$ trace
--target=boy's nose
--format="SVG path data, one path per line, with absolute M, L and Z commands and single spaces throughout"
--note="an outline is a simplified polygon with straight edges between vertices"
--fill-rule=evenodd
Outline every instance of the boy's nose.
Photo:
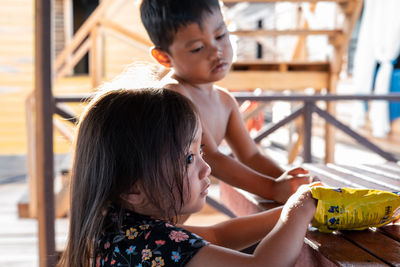
M 212 59 L 217 58 L 223 57 L 222 56 L 222 49 L 218 46 L 216 45 L 211 48 L 211 52 L 210 55 Z

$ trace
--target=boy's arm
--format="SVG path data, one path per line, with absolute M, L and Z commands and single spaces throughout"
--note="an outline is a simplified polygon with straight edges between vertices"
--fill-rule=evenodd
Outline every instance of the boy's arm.
M 263 175 L 254 171 L 237 160 L 220 152 L 214 140 L 209 134 L 207 129 L 203 126 L 203 132 L 202 141 L 204 145 L 204 158 L 211 168 L 211 174 L 221 180 L 229 184 L 268 199 L 275 199 L 273 187 L 274 187 L 275 181 L 271 178 Z
M 274 178 L 278 178 L 284 171 L 276 162 L 266 155 L 263 155 L 258 148 L 246 129 L 240 112 L 237 105 L 237 103 L 232 97 L 231 104 L 231 112 L 227 127 L 226 132 L 225 138 L 232 150 L 235 156 L 243 163 L 247 166 L 261 173 L 269 176 Z
M 211 167 L 213 175 L 229 184 L 243 189 L 267 199 L 274 200 L 283 204 L 291 194 L 295 192 L 299 185 L 309 183 L 309 177 L 295 177 L 291 179 L 281 179 L 276 182 L 274 178 L 281 175 L 283 171 L 276 163 L 260 154 L 258 149 L 254 142 L 250 137 L 245 127 L 237 106 L 236 102 L 230 94 L 226 93 L 222 93 L 221 97 L 224 97 L 224 101 L 231 112 L 225 136 L 233 151 L 239 160 L 235 159 L 220 152 L 215 141 L 203 122 L 203 134 L 202 141 L 205 145 L 204 149 L 205 155 L 205 159 Z M 289 173 L 294 176 L 296 174 Z M 265 172 L 260 171 L 265 169 Z M 271 175 L 275 176 L 273 179 Z
M 295 192 L 300 185 L 309 183 L 309 177 L 296 177 L 289 179 L 282 179 L 276 180 L 251 169 L 237 160 L 224 154 L 219 151 L 217 146 L 205 127 L 203 127 L 203 132 L 202 141 L 205 145 L 204 150 L 205 154 L 204 157 L 206 161 L 211 167 L 213 175 L 218 178 L 229 184 L 260 196 L 264 198 L 274 200 L 280 203 L 286 202 L 290 195 Z

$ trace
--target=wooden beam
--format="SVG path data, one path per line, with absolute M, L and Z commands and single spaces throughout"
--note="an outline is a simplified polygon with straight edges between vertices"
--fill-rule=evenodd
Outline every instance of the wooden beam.
M 335 131 L 334 127 L 326 122 L 325 123 L 325 163 L 334 163 L 335 161 L 334 157 L 335 151 L 335 146 L 336 142 Z M 336 93 L 336 90 L 337 84 L 339 77 L 339 73 L 330 73 L 329 80 L 329 84 L 326 90 L 330 93 Z M 336 116 L 336 103 L 334 102 L 328 102 L 326 108 L 328 112 L 334 116 Z
M 284 72 L 276 71 L 231 71 L 223 80 L 216 82 L 217 85 L 233 91 L 240 90 L 246 90 L 258 88 L 272 90 L 285 90 L 289 89 L 294 90 L 304 90 L 304 88 L 313 88 L 317 89 L 327 88 L 329 76 L 327 72 L 311 71 L 294 71 L 292 72 L 288 71 Z
M 127 28 L 122 26 L 121 25 L 110 20 L 105 18 L 102 18 L 100 22 L 101 24 L 102 25 L 124 36 L 129 38 L 134 41 L 146 46 L 146 47 L 150 47 L 154 45 L 152 43 L 151 41 L 147 39 L 142 37 L 141 35 L 134 32 L 133 32 Z
M 63 50 L 56 59 L 55 64 L 55 69 L 56 73 L 60 69 L 67 59 L 79 46 L 83 41 L 89 34 L 91 29 L 97 25 L 100 18 L 109 7 L 113 0 L 103 0 L 100 4 L 90 16 L 83 24 L 75 34 L 72 40 Z
M 99 33 L 99 28 L 100 27 L 96 26 L 91 29 L 90 40 L 91 38 L 91 43 L 89 55 L 89 71 L 91 78 L 91 84 L 92 88 L 96 88 L 100 83 L 103 75 L 102 72 L 103 68 L 102 55 L 101 57 L 102 52 L 101 45 L 101 33 Z
M 55 217 L 60 218 L 65 217 L 68 213 L 70 209 L 70 177 L 65 177 L 61 178 L 60 176 L 62 182 L 62 186 L 59 192 L 58 191 L 55 197 L 55 208 L 56 206 L 55 213 Z M 71 176 L 68 174 L 66 174 L 66 176 Z
M 28 154 L 27 153 L 28 165 L 29 187 L 29 193 L 28 198 L 24 197 L 20 202 L 18 206 L 19 209 L 19 216 L 21 216 L 33 218 L 37 218 L 37 186 L 38 184 L 36 174 L 36 136 L 34 115 L 35 113 L 35 101 L 34 92 L 31 92 L 26 99 L 25 104 L 25 114 L 27 134 Z M 28 206 L 27 212 L 20 211 L 20 208 L 24 208 L 24 205 Z M 26 199 L 31 200 L 26 203 Z
M 52 125 L 53 105 L 52 93 L 51 34 L 51 1 L 47 0 L 35 0 L 35 84 L 36 116 L 36 160 L 37 166 L 36 170 L 37 184 L 38 226 L 39 258 L 39 267 L 51 267 L 56 265 L 55 238 L 54 193 L 53 168 L 53 136 Z
M 291 30 L 265 30 L 259 29 L 261 30 L 239 30 L 230 32 L 230 34 L 243 37 L 248 37 L 269 36 L 279 36 L 286 35 L 303 36 L 316 35 L 335 36 L 339 34 L 342 34 L 342 30 L 309 30 L 305 29 Z
M 280 61 L 267 60 L 259 59 L 254 59 L 252 60 L 244 60 L 233 62 L 233 65 L 277 65 L 284 64 L 292 66 L 304 65 L 305 66 L 325 66 L 329 65 L 329 61 L 316 61 L 300 60 Z
M 277 71 L 283 71 L 281 70 L 290 71 L 312 71 L 329 72 L 330 68 L 330 62 L 324 61 L 319 61 L 315 62 L 298 60 L 289 62 L 285 61 L 278 62 L 278 61 L 253 60 L 252 60 L 248 60 L 244 61 L 233 62 L 231 70 L 235 71 L 244 70 L 248 70 Z
M 231 3 L 250 2 L 261 2 L 259 3 L 266 2 L 312 2 L 310 3 L 319 2 L 330 2 L 345 3 L 351 0 L 250 0 L 246 1 L 240 0 L 222 0 L 222 2 L 227 3 Z
M 91 45 L 91 37 L 88 37 L 80 46 L 68 61 L 56 72 L 55 76 L 56 80 L 57 80 L 64 76 L 69 72 L 73 70 L 74 66 L 84 57 L 89 50 Z

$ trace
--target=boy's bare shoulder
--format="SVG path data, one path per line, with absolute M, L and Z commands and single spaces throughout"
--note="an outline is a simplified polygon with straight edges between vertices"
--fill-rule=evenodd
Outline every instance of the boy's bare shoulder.
M 187 97 L 191 100 L 195 102 L 198 96 L 192 95 L 192 93 L 191 93 L 193 89 L 171 77 L 166 77 L 162 79 L 162 86 L 166 89 L 174 91 L 179 93 Z M 235 107 L 237 107 L 237 103 L 235 99 L 231 93 L 225 88 L 220 87 L 215 85 L 213 85 L 213 91 L 219 96 L 214 100 L 220 103 L 224 109 L 228 109 L 230 110 Z
M 225 88 L 217 86 L 214 86 L 214 88 L 218 93 L 222 102 L 224 102 L 226 104 L 232 106 L 230 105 L 236 106 L 236 101 L 233 95 Z

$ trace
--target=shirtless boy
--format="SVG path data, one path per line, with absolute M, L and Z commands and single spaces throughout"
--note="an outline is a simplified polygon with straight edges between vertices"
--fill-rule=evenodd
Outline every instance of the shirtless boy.
M 249 135 L 244 125 L 237 103 L 227 90 L 215 86 L 214 82 L 223 79 L 230 69 L 233 54 L 228 31 L 221 12 L 218 0 L 143 0 L 141 6 L 141 19 L 154 45 L 151 51 L 152 56 L 163 66 L 172 69 L 171 73 L 163 81 L 165 88 L 178 92 L 187 97 L 197 106 L 200 114 L 203 130 L 202 142 L 204 145 L 205 159 L 212 169 L 212 175 L 225 182 L 268 199 L 274 200 L 283 204 L 289 197 L 302 184 L 309 183 L 308 171 L 301 168 L 296 168 L 285 172 L 271 159 L 261 154 L 256 145 Z M 222 153 L 217 148 L 224 138 L 227 141 L 236 159 Z

